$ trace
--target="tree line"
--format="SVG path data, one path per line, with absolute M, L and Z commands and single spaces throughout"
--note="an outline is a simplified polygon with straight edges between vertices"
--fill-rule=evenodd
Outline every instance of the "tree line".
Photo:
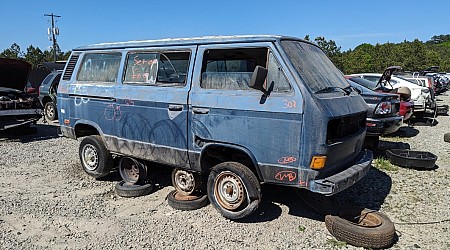
M 365 43 L 358 46 L 356 48 L 345 51 L 341 51 L 341 47 L 336 45 L 335 41 L 331 40 L 327 40 L 323 37 L 316 37 L 313 41 L 324 50 L 327 55 L 340 70 L 345 74 L 349 74 L 367 72 L 377 72 L 382 73 L 387 66 L 401 66 L 404 71 L 420 71 L 431 66 L 440 66 L 440 72 L 450 72 L 450 35 L 446 35 L 439 35 L 433 36 L 430 40 L 423 42 L 417 39 L 413 41 L 404 41 L 400 43 L 369 44 Z M 310 40 L 309 36 L 305 36 L 305 40 Z
M 26 61 L 35 67 L 43 62 L 50 62 L 54 61 L 53 49 L 43 51 L 39 48 L 32 45 L 29 45 L 26 50 L 26 52 L 22 51 L 19 45 L 15 43 L 13 43 L 10 48 L 3 50 L 0 54 L 0 58 L 5 58 L 16 59 Z M 71 51 L 63 52 L 59 51 L 56 53 L 57 61 L 63 60 L 67 60 L 69 58 Z
M 417 39 L 413 41 L 405 41 L 398 43 L 371 44 L 363 43 L 355 48 L 345 51 L 341 51 L 341 47 L 337 46 L 336 42 L 332 40 L 328 40 L 321 36 L 317 37 L 312 41 L 308 34 L 304 39 L 315 43 L 324 50 L 327 55 L 340 70 L 345 74 L 349 74 L 365 72 L 383 72 L 386 67 L 391 66 L 400 66 L 406 71 L 419 71 L 431 66 L 440 66 L 440 71 L 450 72 L 450 34 L 433 36 L 430 40 L 423 42 Z M 20 46 L 15 43 L 0 53 L 0 58 L 12 58 L 26 61 L 35 66 L 43 62 L 49 62 L 53 61 L 53 50 L 42 50 L 31 45 L 27 47 L 26 52 L 21 51 Z M 67 60 L 70 55 L 71 51 L 57 53 L 57 60 Z

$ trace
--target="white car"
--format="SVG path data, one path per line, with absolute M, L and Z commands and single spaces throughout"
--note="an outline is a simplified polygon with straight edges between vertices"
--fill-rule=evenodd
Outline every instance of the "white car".
M 418 85 L 405 79 L 399 78 L 400 77 L 391 76 L 390 81 L 382 86 L 389 88 L 408 87 L 411 91 L 411 99 L 414 103 L 414 111 L 425 110 L 427 106 L 427 103 L 431 103 L 432 99 L 429 89 Z M 376 73 L 361 73 L 359 74 L 353 74 L 350 76 L 356 76 L 378 83 L 379 79 L 381 78 L 382 74 Z

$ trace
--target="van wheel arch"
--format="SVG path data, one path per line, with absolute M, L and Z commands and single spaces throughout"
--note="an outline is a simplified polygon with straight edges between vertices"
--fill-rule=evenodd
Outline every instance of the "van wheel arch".
M 74 126 L 75 135 L 77 139 L 78 138 L 91 135 L 101 135 L 99 129 L 94 126 L 89 124 L 79 123 Z
M 204 148 L 201 153 L 200 158 L 200 164 L 201 172 L 209 172 L 209 170 L 218 164 L 229 161 L 236 162 L 243 164 L 257 176 L 259 181 L 263 180 L 261 173 L 257 167 L 258 165 L 256 159 L 250 150 L 240 146 L 218 143 L 208 143 Z

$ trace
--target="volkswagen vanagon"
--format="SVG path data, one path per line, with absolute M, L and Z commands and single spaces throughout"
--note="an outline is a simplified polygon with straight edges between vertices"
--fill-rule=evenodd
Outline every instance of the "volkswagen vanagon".
M 195 176 L 206 176 L 207 195 L 215 208 L 226 218 L 237 219 L 250 215 L 258 206 L 261 199 L 261 184 L 265 183 L 292 186 L 327 195 L 333 195 L 351 186 L 365 175 L 372 161 L 372 152 L 362 149 L 366 131 L 366 116 L 367 106 L 362 98 L 347 82 L 344 77 L 317 45 L 297 38 L 280 36 L 223 36 L 108 43 L 85 46 L 74 49 L 66 66 L 58 90 L 58 114 L 62 135 L 75 139 L 83 137 L 79 149 L 81 164 L 88 174 L 98 177 L 108 174 L 113 164 L 111 155 L 124 156 L 174 167 L 173 182 L 176 188 L 188 194 L 203 187 Z

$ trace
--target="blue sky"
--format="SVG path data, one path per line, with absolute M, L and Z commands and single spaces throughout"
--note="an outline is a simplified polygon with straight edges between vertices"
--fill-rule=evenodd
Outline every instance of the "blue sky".
M 30 44 L 46 50 L 51 44 L 47 36 L 47 29 L 50 25 L 49 18 L 43 15 L 52 13 L 62 16 L 56 20 L 60 31 L 58 42 L 62 50 L 66 51 L 82 45 L 105 42 L 214 35 L 271 34 L 295 36 L 302 38 L 308 34 L 313 38 L 320 36 L 333 40 L 344 50 L 353 48 L 362 43 L 378 43 L 410 41 L 416 39 L 427 42 L 433 35 L 450 34 L 450 0 L 430 1 L 417 0 L 403 1 L 374 1 L 354 0 L 348 1 L 300 0 L 294 1 L 268 0 L 223 0 L 219 1 L 209 0 L 176 1 L 172 0 L 153 1 L 149 0 L 124 1 L 108 0 L 76 0 L 72 1 L 54 0 L 0 0 L 0 52 L 17 42 L 24 52 Z

